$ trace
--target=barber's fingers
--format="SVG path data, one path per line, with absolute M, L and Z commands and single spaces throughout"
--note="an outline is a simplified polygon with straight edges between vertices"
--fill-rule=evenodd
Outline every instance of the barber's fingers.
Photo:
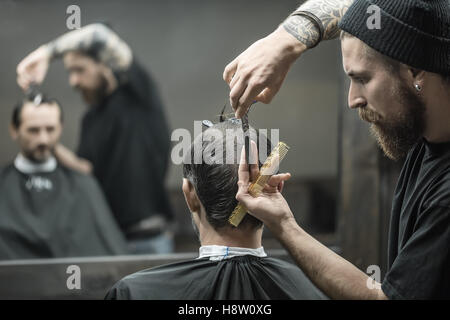
M 248 166 L 246 162 L 245 151 L 245 147 L 243 147 L 241 153 L 238 172 L 238 185 L 241 186 L 241 185 L 248 188 L 250 176 L 250 174 L 248 170 Z
M 291 174 L 289 173 L 280 173 L 282 174 L 277 174 L 272 176 L 267 183 L 269 186 L 276 187 L 282 182 L 289 180 L 291 178 Z
M 284 182 L 290 179 L 292 174 L 288 173 L 283 173 L 281 174 L 273 175 L 269 180 L 266 185 L 264 189 L 265 192 L 273 193 L 277 192 L 281 193 L 284 186 Z
M 32 82 L 34 82 L 34 78 L 26 74 L 19 74 L 21 75 L 17 75 L 17 82 L 20 87 L 25 91 L 27 90 Z
M 275 86 L 265 87 L 262 91 L 261 90 L 258 94 L 254 99 L 255 100 L 261 102 L 265 104 L 269 104 L 272 100 L 276 94 L 279 90 L 280 87 Z
M 223 78 L 226 83 L 230 84 L 231 81 L 233 77 L 236 72 L 238 64 L 237 59 L 235 59 L 226 66 L 223 73 Z
M 260 200 L 260 198 L 256 198 L 252 196 L 248 193 L 248 187 L 242 186 L 244 185 L 239 185 L 239 189 L 237 194 L 236 196 L 236 200 L 240 202 L 242 204 L 247 208 L 249 212 L 253 212 L 257 209 L 261 207 Z
M 236 109 L 239 103 L 239 100 L 242 95 L 246 89 L 247 85 L 243 79 L 239 78 L 236 82 L 233 87 L 230 91 L 229 98 L 230 96 L 230 103 L 234 110 L 236 111 Z
M 277 187 L 279 193 L 282 193 L 284 186 L 284 181 L 281 181 Z
M 258 153 L 257 146 L 255 142 L 256 141 L 251 140 L 250 143 L 250 155 L 251 155 L 249 160 L 250 162 L 250 181 L 253 182 L 256 180 L 259 174 L 259 166 Z
M 235 74 L 232 78 L 229 84 L 230 90 L 231 91 L 240 78 L 241 77 L 237 74 Z
M 260 83 L 253 83 L 249 82 L 245 90 L 242 94 L 238 101 L 238 105 L 235 114 L 236 118 L 240 118 L 245 115 L 245 114 L 252 104 L 256 101 L 256 97 L 261 93 L 264 88 L 264 84 Z

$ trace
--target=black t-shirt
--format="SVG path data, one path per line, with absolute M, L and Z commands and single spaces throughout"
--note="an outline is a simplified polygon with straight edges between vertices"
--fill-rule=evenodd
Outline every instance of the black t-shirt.
M 170 136 L 162 104 L 154 84 L 147 74 L 135 61 L 124 76 L 126 81 L 121 85 L 99 105 L 91 108 L 83 117 L 80 142 L 78 153 L 80 157 L 88 159 L 93 164 L 95 176 L 98 180 L 104 192 L 110 206 L 119 224 L 123 229 L 153 215 L 159 214 L 171 220 L 173 216 L 164 184 L 170 148 Z
M 261 258 L 249 255 L 245 255 L 219 261 L 212 261 L 207 258 L 203 258 L 165 265 L 141 271 L 128 276 L 116 283 L 104 299 L 119 300 L 227 300 L 312 299 L 328 299 L 306 276 L 297 266 L 281 260 L 268 257 Z
M 382 289 L 389 299 L 450 299 L 450 147 L 450 143 L 432 144 L 423 139 L 409 152 L 402 169 L 394 197 L 390 226 L 388 256 L 389 269 L 382 284 Z

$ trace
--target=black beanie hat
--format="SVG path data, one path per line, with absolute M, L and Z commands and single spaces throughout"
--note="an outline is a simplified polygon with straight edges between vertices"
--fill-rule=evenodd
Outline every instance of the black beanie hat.
M 375 50 L 400 62 L 415 68 L 444 75 L 450 75 L 450 0 L 355 0 L 339 23 L 339 27 L 346 32 L 356 37 Z M 367 22 L 369 17 L 374 16 L 374 11 L 368 8 L 373 5 L 379 6 L 380 20 L 379 29 L 369 29 Z

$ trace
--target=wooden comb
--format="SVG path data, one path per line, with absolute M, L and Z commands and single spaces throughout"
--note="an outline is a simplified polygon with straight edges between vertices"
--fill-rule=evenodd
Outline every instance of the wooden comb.
M 290 147 L 283 142 L 279 142 L 277 146 L 273 149 L 261 168 L 258 176 L 255 182 L 250 185 L 248 190 L 249 194 L 255 197 L 259 196 L 267 183 L 271 176 L 275 174 L 278 170 L 280 162 L 283 160 Z M 231 214 L 228 220 L 233 226 L 238 227 L 248 210 L 242 203 L 238 203 L 238 204 Z

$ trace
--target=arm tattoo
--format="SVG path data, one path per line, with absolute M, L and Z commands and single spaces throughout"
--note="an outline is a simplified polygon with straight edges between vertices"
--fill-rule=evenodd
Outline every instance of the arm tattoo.
M 284 24 L 283 22 L 284 29 L 296 38 L 308 48 L 313 47 L 317 41 L 319 37 L 319 31 L 315 25 L 311 20 L 306 17 L 302 16 L 292 16 L 285 20 Z
M 114 71 L 123 71 L 127 70 L 131 63 L 132 58 L 132 54 L 131 50 L 125 42 L 121 39 L 109 28 L 102 24 L 91 24 L 80 29 L 69 32 L 48 43 L 47 45 L 51 58 L 55 58 L 60 57 L 68 51 L 74 51 L 89 52 L 95 54 L 96 58 L 108 66 Z
M 340 30 L 338 27 L 338 23 L 354 0 L 310 0 L 299 7 L 298 10 L 308 11 L 316 15 L 321 20 L 324 27 L 324 40 L 335 39 L 339 34 Z M 291 16 L 286 19 L 283 24 L 284 28 L 292 35 L 309 48 L 313 46 L 319 40 L 319 31 L 313 22 L 309 18 L 302 16 Z

